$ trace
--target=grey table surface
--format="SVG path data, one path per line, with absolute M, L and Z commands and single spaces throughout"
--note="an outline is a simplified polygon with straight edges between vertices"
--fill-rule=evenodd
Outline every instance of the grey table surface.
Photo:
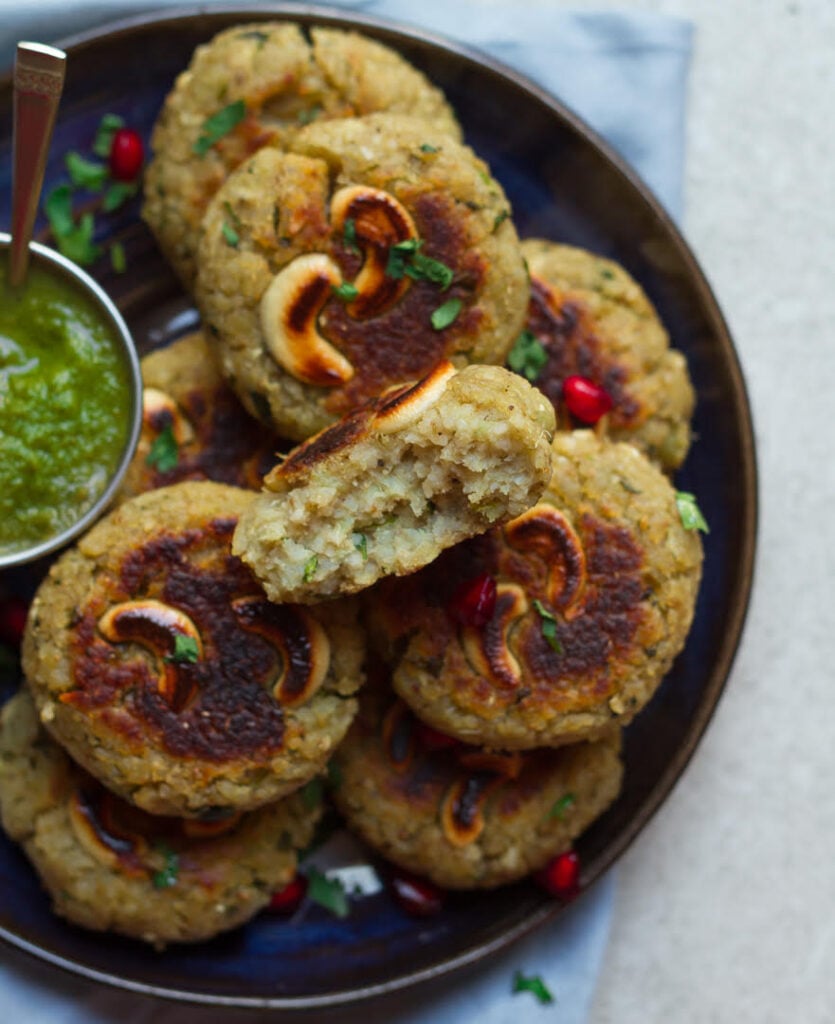
M 706 271 L 731 327 L 749 387 L 754 412 L 760 475 L 761 520 L 754 594 L 743 642 L 719 709 L 682 781 L 619 865 L 614 925 L 589 1024 L 747 1022 L 821 1024 L 835 1020 L 835 871 L 832 854 L 835 837 L 835 743 L 833 580 L 835 576 L 835 471 L 828 448 L 833 441 L 831 384 L 835 376 L 835 287 L 835 135 L 835 6 L 826 0 L 728 0 L 724 4 L 692 0 L 638 0 L 627 6 L 689 17 L 697 26 L 688 113 L 685 233 Z

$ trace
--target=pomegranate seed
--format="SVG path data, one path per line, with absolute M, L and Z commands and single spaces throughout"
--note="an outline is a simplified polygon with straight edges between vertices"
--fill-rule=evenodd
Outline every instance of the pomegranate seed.
M 599 385 L 585 377 L 574 375 L 566 378 L 563 383 L 563 396 L 566 406 L 571 414 L 582 422 L 590 425 L 598 422 L 613 406 L 613 400 L 607 391 Z
M 543 868 L 534 874 L 535 881 L 539 884 L 550 894 L 565 900 L 571 899 L 579 893 L 579 880 L 580 862 L 577 854 L 573 849 L 556 856 Z
M 454 737 L 439 731 L 425 723 L 421 722 L 416 722 L 415 731 L 419 741 L 425 748 L 431 751 L 436 751 L 454 748 L 462 745 L 461 741 Z
M 308 879 L 303 875 L 297 874 L 290 883 L 273 894 L 268 908 L 275 913 L 290 915 L 296 910 L 306 896 L 308 885 Z
M 140 135 L 133 129 L 122 128 L 116 131 L 113 136 L 109 158 L 110 173 L 114 179 L 127 182 L 132 181 L 140 174 L 144 158 L 144 148 Z
M 0 600 L 0 641 L 16 647 L 20 645 L 26 622 L 28 607 L 24 601 L 15 597 L 11 597 Z
M 428 880 L 404 871 L 397 870 L 390 875 L 388 881 L 389 887 L 397 903 L 408 915 L 416 917 L 426 917 L 433 916 L 443 909 L 445 893 Z
M 465 626 L 481 628 L 491 619 L 495 608 L 497 588 L 495 579 L 489 573 L 483 573 L 473 579 L 466 581 L 457 588 L 448 604 L 448 612 L 455 621 Z

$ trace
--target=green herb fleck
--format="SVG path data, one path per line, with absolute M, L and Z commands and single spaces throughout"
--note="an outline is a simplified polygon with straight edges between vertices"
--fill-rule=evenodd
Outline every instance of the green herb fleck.
M 367 561 L 368 556 L 367 543 L 367 538 L 365 534 L 361 532 L 354 532 L 352 535 L 352 539 L 354 546 L 361 554 L 363 562 Z
M 514 976 L 512 993 L 528 992 L 532 993 L 541 1004 L 550 1004 L 555 1001 L 554 997 L 542 979 L 538 975 L 528 976 L 523 975 L 521 971 L 517 971 Z
M 404 269 L 406 274 L 414 280 L 426 280 L 439 285 L 443 292 L 452 284 L 454 276 L 452 269 L 443 263 L 416 250 Z
M 709 527 L 706 520 L 698 506 L 695 495 L 687 492 L 676 491 L 676 503 L 682 524 L 686 530 L 698 530 L 709 534 Z
M 258 43 L 258 50 L 262 47 L 269 38 L 268 34 L 259 30 L 248 30 L 238 34 L 237 38 L 246 39 L 255 39 Z
M 104 194 L 102 201 L 102 210 L 107 213 L 113 212 L 119 208 L 129 199 L 136 195 L 138 188 L 138 182 L 121 182 L 117 181 L 110 184 Z
M 309 867 L 306 872 L 308 880 L 308 888 L 307 895 L 309 899 L 329 910 L 337 917 L 343 918 L 348 916 L 349 910 L 347 896 L 341 881 L 337 878 L 330 878 L 314 867 Z
M 404 275 L 410 262 L 423 243 L 421 239 L 407 239 L 390 247 L 385 270 L 385 275 L 395 280 L 400 280 Z
M 564 820 L 566 813 L 573 807 L 576 802 L 576 798 L 574 794 L 569 792 L 560 797 L 554 804 L 550 811 L 549 818 L 553 819 Z
M 61 185 L 50 191 L 43 206 L 57 245 L 62 254 L 82 265 L 93 264 L 103 252 L 94 241 L 94 222 L 92 213 L 85 213 L 76 225 L 72 209 L 71 189 L 69 185 Z
M 526 329 L 521 332 L 508 356 L 507 362 L 510 369 L 522 375 L 531 383 L 535 382 L 548 360 L 548 353 L 536 336 L 530 330 Z
M 620 483 L 624 490 L 632 494 L 640 494 L 642 493 L 640 489 L 629 481 L 623 478 L 620 478 Z
M 344 223 L 343 228 L 343 241 L 347 250 L 355 254 L 360 254 L 360 250 L 357 243 L 356 236 L 356 226 L 354 218 L 347 218 Z
M 343 282 L 338 285 L 332 286 L 333 295 L 346 302 L 350 302 L 357 298 L 359 294 L 358 289 L 352 284 L 348 282 Z
M 541 620 L 541 631 L 544 638 L 555 652 L 559 654 L 565 653 L 557 635 L 557 621 L 554 615 L 546 609 L 540 600 L 534 599 L 533 604 Z
M 315 573 L 318 566 L 318 556 L 314 554 L 309 558 L 304 567 L 303 572 L 303 582 L 310 582 Z
M 239 244 L 240 238 L 236 230 L 228 223 L 224 221 L 221 228 L 224 239 L 229 246 L 237 249 Z
M 193 145 L 193 151 L 200 156 L 205 155 L 213 145 L 234 129 L 246 117 L 246 106 L 244 100 L 238 100 L 226 106 L 207 119 L 203 125 L 201 134 Z
M 114 133 L 124 127 L 125 122 L 121 116 L 109 113 L 102 116 L 92 147 L 94 154 L 104 159 L 108 158 L 110 154 Z
M 121 242 L 113 242 L 110 247 L 110 257 L 113 270 L 117 273 L 121 274 L 125 272 L 126 268 L 126 257 L 124 247 Z
M 103 187 L 108 176 L 107 167 L 102 163 L 88 160 L 76 151 L 70 151 L 65 154 L 64 160 L 72 185 L 91 191 L 100 191 Z
M 494 231 L 498 229 L 503 222 L 509 218 L 510 214 L 509 210 L 503 209 L 495 216 L 494 223 Z
M 318 807 L 322 802 L 324 795 L 325 780 L 320 776 L 312 778 L 302 789 L 301 794 L 303 803 L 306 809 L 312 810 Z
M 422 143 L 420 147 L 421 152 L 430 154 L 439 152 L 440 147 L 427 143 Z
M 199 651 L 196 639 L 193 637 L 180 634 L 175 635 L 175 644 L 173 653 L 166 655 L 164 660 L 174 663 L 196 663 L 199 659 Z
M 304 125 L 310 124 L 319 117 L 323 110 L 322 106 L 317 104 L 311 107 L 300 110 L 296 117 L 299 124 Z
M 172 425 L 168 423 L 154 440 L 146 457 L 146 464 L 153 466 L 162 473 L 167 472 L 175 468 L 178 463 L 179 452 L 178 445 L 173 433 Z
M 164 844 L 159 844 L 156 848 L 159 853 L 164 857 L 164 866 L 153 874 L 152 879 L 153 886 L 157 889 L 163 889 L 173 887 L 177 883 L 179 868 L 180 868 L 179 857 L 176 853 Z
M 440 331 L 451 325 L 457 318 L 463 306 L 463 301 L 458 298 L 453 298 L 444 303 L 435 310 L 431 316 L 431 322 L 434 329 Z
M 605 279 L 612 280 L 615 276 L 615 272 L 611 269 L 606 267 L 602 267 L 600 271 L 600 275 Z

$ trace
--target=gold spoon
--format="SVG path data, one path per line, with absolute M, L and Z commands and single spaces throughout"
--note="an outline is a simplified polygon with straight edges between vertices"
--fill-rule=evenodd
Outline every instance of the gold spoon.
M 46 160 L 65 78 L 66 54 L 62 51 L 46 45 L 32 42 L 20 42 L 17 47 L 14 71 L 12 215 L 9 282 L 13 288 L 23 284 L 29 263 L 29 245 L 44 179 Z

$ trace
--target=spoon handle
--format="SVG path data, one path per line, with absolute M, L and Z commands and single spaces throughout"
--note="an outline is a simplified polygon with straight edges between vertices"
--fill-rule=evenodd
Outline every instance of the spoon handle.
M 17 47 L 14 74 L 12 222 L 12 236 L 9 281 L 14 288 L 22 284 L 28 266 L 30 241 L 43 183 L 47 154 L 65 78 L 66 53 L 53 47 L 31 42 L 20 42 Z

